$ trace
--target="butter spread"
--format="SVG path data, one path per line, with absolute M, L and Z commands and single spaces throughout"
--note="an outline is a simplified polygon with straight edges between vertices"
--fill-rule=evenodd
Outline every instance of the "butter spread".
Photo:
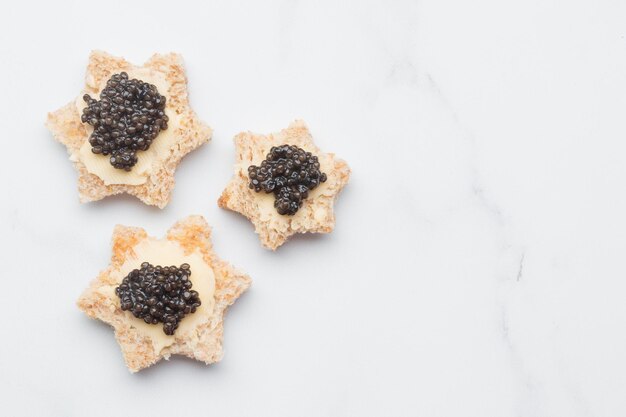
M 320 195 L 330 195 L 329 186 L 333 169 L 333 164 L 332 157 L 326 154 L 320 153 L 311 146 L 307 144 L 298 144 L 299 147 L 318 156 L 320 164 L 320 170 L 328 175 L 329 180 L 321 184 L 310 192 L 308 198 L 304 200 L 304 204 L 302 208 L 292 216 L 279 215 L 274 206 L 275 199 L 273 194 L 268 194 L 264 192 L 254 193 L 258 208 L 260 219 L 268 222 L 275 227 L 281 225 L 285 226 L 290 224 L 296 229 L 300 223 L 310 212 L 306 201 L 312 201 Z M 283 143 L 278 144 L 271 142 L 262 151 L 259 156 L 255 156 L 252 161 L 244 161 L 239 163 L 237 168 L 244 177 L 248 180 L 248 166 L 253 165 L 260 165 L 272 146 L 276 146 Z M 322 221 L 325 213 L 323 210 L 318 209 L 312 214 L 317 221 Z
M 180 127 L 180 116 L 170 107 L 171 103 L 168 95 L 170 86 L 166 79 L 164 74 L 149 68 L 137 68 L 133 67 L 126 70 L 130 78 L 135 78 L 156 86 L 160 94 L 166 96 L 166 103 L 165 112 L 169 119 L 168 128 L 160 132 L 147 151 L 137 151 L 138 163 L 129 171 L 114 168 L 109 161 L 110 155 L 94 154 L 91 150 L 91 145 L 87 138 L 76 155 L 71 156 L 72 160 L 80 160 L 85 166 L 88 172 L 97 176 L 107 185 L 117 184 L 128 185 L 140 185 L 146 183 L 155 165 L 168 157 L 176 141 L 175 132 Z M 95 99 L 99 99 L 99 95 L 108 80 L 104 79 L 100 86 L 92 86 L 91 91 L 86 91 L 77 98 L 76 105 L 79 116 L 87 105 L 81 97 L 86 93 Z M 84 124 L 89 137 L 93 131 L 93 127 L 88 124 Z
M 212 314 L 214 306 L 215 278 L 214 271 L 204 260 L 201 254 L 197 251 L 186 255 L 178 243 L 168 240 L 160 240 L 149 238 L 144 240 L 134 247 L 134 255 L 125 262 L 113 277 L 118 284 L 111 286 L 101 287 L 98 291 L 111 299 L 116 307 L 120 307 L 120 299 L 115 293 L 115 288 L 132 269 L 139 269 L 142 262 L 148 262 L 153 265 L 168 266 L 173 265 L 177 267 L 184 263 L 190 264 L 191 274 L 190 279 L 193 284 L 192 289 L 198 292 L 201 304 L 195 313 L 186 315 L 182 320 L 174 335 L 169 336 L 164 333 L 161 324 L 154 325 L 145 323 L 142 319 L 135 318 L 129 310 L 123 312 L 127 320 L 141 335 L 149 337 L 157 354 L 167 347 L 173 344 L 176 338 L 198 339 L 195 329 L 200 324 L 207 321 Z

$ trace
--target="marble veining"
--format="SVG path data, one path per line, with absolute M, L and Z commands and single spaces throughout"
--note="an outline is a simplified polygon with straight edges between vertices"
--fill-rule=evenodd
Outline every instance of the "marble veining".
M 0 407 L 0 415 L 109 416 L 118 410 L 117 403 L 101 401 L 100 392 L 115 396 L 129 413 L 169 414 L 346 416 L 611 417 L 626 415 L 626 313 L 623 253 L 626 246 L 625 142 L 626 77 L 626 3 L 607 0 L 540 1 L 462 0 L 199 2 L 177 6 L 164 1 L 113 2 L 106 8 L 64 0 L 39 5 L 37 14 L 19 1 L 7 6 L 0 17 L 3 62 L 0 108 L 5 152 L 15 152 L 1 162 L 0 246 L 5 277 L 0 295 L 0 328 L 19 343 L 0 343 Z M 209 368 L 176 359 L 131 377 L 124 368 L 109 329 L 86 320 L 73 305 L 81 290 L 108 263 L 108 239 L 115 223 L 142 226 L 158 237 L 173 222 L 192 213 L 203 214 L 213 227 L 216 251 L 252 275 L 254 286 L 227 315 L 224 362 Z M 153 52 L 180 51 L 187 66 L 192 106 L 215 130 L 212 142 L 189 155 L 179 167 L 171 205 L 159 212 L 124 196 L 82 206 L 76 199 L 76 177 L 63 150 L 41 127 L 46 113 L 73 99 L 80 89 L 87 55 L 96 47 L 141 63 Z M 262 249 L 247 220 L 217 208 L 215 201 L 232 173 L 234 135 L 242 130 L 269 134 L 296 119 L 305 119 L 319 147 L 345 158 L 354 172 L 336 205 L 337 227 L 331 235 L 297 237 L 274 254 Z M 111 24 L 110 30 L 78 31 L 68 21 L 93 22 L 96 16 Z M 158 24 L 134 26 L 115 19 L 120 8 Z M 179 381 L 182 404 L 159 401 L 171 390 L 171 381 Z M 15 291 L 24 291 L 39 308 L 33 310 Z M 25 159 L 38 167 L 16 176 Z

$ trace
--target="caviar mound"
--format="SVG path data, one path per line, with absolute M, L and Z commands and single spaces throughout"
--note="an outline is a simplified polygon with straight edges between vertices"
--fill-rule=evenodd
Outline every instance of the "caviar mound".
M 113 167 L 130 171 L 137 162 L 137 151 L 147 151 L 160 132 L 168 128 L 168 117 L 165 113 L 166 98 L 159 93 L 156 86 L 137 79 L 129 79 L 127 73 L 123 72 L 111 76 L 100 94 L 101 99 L 97 100 L 86 94 L 82 98 L 88 104 L 83 110 L 81 121 L 90 125 L 95 129 L 88 139 L 94 154 L 110 155 L 110 162 Z
M 188 314 L 193 314 L 201 304 L 198 292 L 191 289 L 193 284 L 189 279 L 191 272 L 189 264 L 183 264 L 179 267 L 171 266 L 154 266 L 147 262 L 143 262 L 140 269 L 135 269 L 128 274 L 114 291 L 120 299 L 122 311 L 129 311 L 137 318 L 143 319 L 145 323 L 152 324 L 163 323 L 163 330 L 166 335 L 173 335 L 182 319 Z
M 295 215 L 311 191 L 327 180 L 327 175 L 321 172 L 318 157 L 296 146 L 286 144 L 280 146 L 272 147 L 265 160 L 261 162 L 261 166 L 251 165 L 248 169 L 249 187 L 257 192 L 273 193 L 275 197 L 274 207 L 280 215 Z

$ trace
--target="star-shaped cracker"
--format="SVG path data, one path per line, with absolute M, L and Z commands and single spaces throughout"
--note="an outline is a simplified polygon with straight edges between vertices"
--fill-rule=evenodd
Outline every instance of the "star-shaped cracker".
M 116 338 L 122 350 L 126 364 L 131 372 L 136 372 L 174 354 L 183 355 L 209 364 L 222 359 L 223 318 L 226 310 L 251 284 L 251 279 L 245 274 L 235 269 L 215 255 L 210 241 L 211 229 L 202 216 L 191 216 L 173 225 L 163 240 L 149 237 L 144 229 L 117 225 L 113 231 L 111 264 L 90 285 L 77 302 L 79 308 L 92 318 L 98 319 L 111 325 L 114 329 Z M 178 265 L 184 262 L 190 263 L 192 288 L 200 293 L 202 305 L 195 313 L 185 316 L 173 336 L 165 336 L 161 325 L 150 325 L 133 316 L 131 312 L 122 310 L 115 289 L 131 270 L 139 267 L 145 261 L 163 266 Z M 212 287 L 214 292 L 211 300 L 206 297 Z M 163 263 L 159 264 L 159 255 L 163 255 Z
M 161 55 L 156 53 L 142 66 L 135 66 L 122 58 L 115 57 L 100 51 L 93 51 L 90 56 L 86 74 L 84 90 L 77 99 L 56 111 L 48 114 L 46 125 L 56 140 L 65 145 L 78 172 L 79 193 L 81 202 L 95 201 L 111 195 L 126 193 L 135 196 L 145 203 L 163 208 L 167 205 L 174 185 L 174 172 L 178 163 L 185 155 L 211 139 L 212 130 L 208 126 L 200 121 L 189 105 L 186 78 L 181 56 L 174 53 Z M 165 111 L 170 119 L 168 130 L 161 131 L 148 151 L 139 151 L 137 155 L 139 162 L 129 173 L 113 168 L 108 162 L 108 157 L 101 155 L 91 155 L 88 140 L 92 127 L 81 122 L 81 111 L 86 105 L 82 98 L 85 93 L 98 100 L 99 94 L 111 76 L 121 72 L 127 72 L 130 78 L 137 78 L 157 86 L 159 93 L 166 97 Z
M 304 122 L 297 120 L 281 131 L 267 135 L 261 135 L 245 132 L 238 134 L 234 139 L 236 150 L 236 163 L 234 176 L 225 189 L 218 201 L 219 206 L 240 213 L 252 221 L 263 245 L 270 249 L 275 250 L 291 236 L 297 233 L 330 233 L 335 225 L 333 205 L 336 198 L 349 179 L 350 169 L 346 162 L 337 158 L 331 153 L 324 153 L 314 144 L 313 139 Z M 296 214 L 291 216 L 278 214 L 274 206 L 274 195 L 262 192 L 258 193 L 249 188 L 248 166 L 261 164 L 272 147 L 285 144 L 297 146 L 319 157 L 320 170 L 327 175 L 327 180 L 311 191 Z

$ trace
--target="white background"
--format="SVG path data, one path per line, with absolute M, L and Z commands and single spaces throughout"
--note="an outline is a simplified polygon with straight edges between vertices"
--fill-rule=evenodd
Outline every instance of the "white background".
M 274 2 L 101 1 L 5 2 L 0 11 L 0 189 L 0 416 L 196 415 L 201 416 L 626 416 L 626 289 L 624 267 L 626 244 L 626 2 L 619 0 L 520 1 L 474 0 Z M 127 371 L 110 328 L 83 315 L 74 304 L 81 291 L 109 263 L 111 231 L 116 223 L 145 227 L 152 235 L 161 236 L 173 222 L 189 214 L 203 214 L 213 227 L 217 254 L 253 276 L 253 286 L 226 314 L 224 361 L 209 367 L 178 357 L 133 375 Z M 192 106 L 215 130 L 212 142 L 188 156 L 178 168 L 172 202 L 163 212 L 125 196 L 79 205 L 75 171 L 64 150 L 43 127 L 47 113 L 74 99 L 82 87 L 88 53 L 98 48 L 140 64 L 155 52 L 179 51 L 186 61 Z M 331 235 L 294 238 L 275 253 L 262 249 L 249 221 L 216 207 L 216 200 L 232 174 L 234 135 L 243 130 L 265 133 L 281 129 L 297 117 L 307 121 L 319 146 L 349 161 L 354 175 L 336 204 L 337 228 Z

